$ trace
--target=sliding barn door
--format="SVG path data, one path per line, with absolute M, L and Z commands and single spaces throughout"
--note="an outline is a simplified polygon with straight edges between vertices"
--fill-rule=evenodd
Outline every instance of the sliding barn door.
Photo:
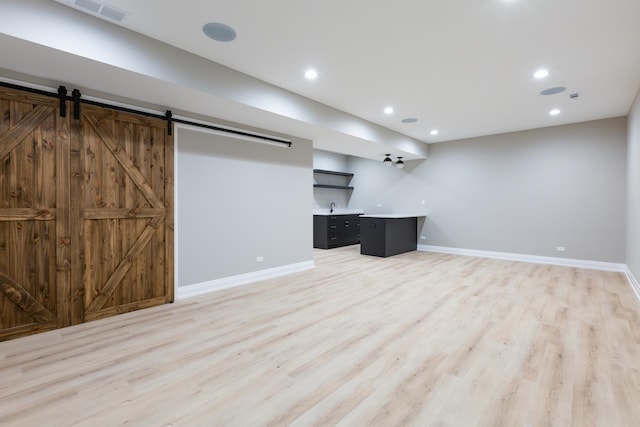
M 16 337 L 68 325 L 70 321 L 69 312 L 70 268 L 69 249 L 69 130 L 67 120 L 59 117 L 56 99 L 9 90 L 0 89 L 0 340 Z
M 72 181 L 72 193 L 79 196 L 71 202 L 71 214 L 76 240 L 83 242 L 74 248 L 73 258 L 82 261 L 74 265 L 73 276 L 82 276 L 77 292 L 83 294 L 83 300 L 74 303 L 74 319 L 90 320 L 173 301 L 173 138 L 167 135 L 167 125 L 165 121 L 83 105 L 81 120 L 75 124 L 72 139 L 73 166 L 78 168 L 73 175 L 78 178 Z
M 173 301 L 173 139 L 168 134 L 166 121 L 92 106 L 80 105 L 80 118 L 60 117 L 59 99 L 10 89 L 0 88 L 0 341 Z M 65 109 L 70 113 L 75 106 L 67 101 Z

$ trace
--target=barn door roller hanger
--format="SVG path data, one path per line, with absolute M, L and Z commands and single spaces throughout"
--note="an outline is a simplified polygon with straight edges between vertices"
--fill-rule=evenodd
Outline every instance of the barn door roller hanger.
M 166 110 L 164 115 L 134 109 L 121 106 L 113 105 L 87 99 L 81 99 L 82 95 L 79 89 L 74 89 L 69 97 L 67 88 L 63 85 L 59 86 L 57 93 L 52 93 L 47 91 L 0 81 L 0 86 L 16 89 L 47 96 L 55 97 L 59 99 L 59 109 L 61 117 L 67 117 L 67 112 L 66 101 L 73 101 L 73 117 L 76 121 L 80 119 L 80 104 L 82 103 L 97 106 L 104 108 L 165 120 L 167 123 L 167 134 L 172 136 L 172 123 L 179 123 L 194 126 L 247 138 L 261 140 L 271 144 L 281 144 L 291 148 L 292 146 L 292 141 L 285 138 L 235 128 L 231 128 L 220 125 L 209 124 L 183 119 L 175 118 L 170 110 Z

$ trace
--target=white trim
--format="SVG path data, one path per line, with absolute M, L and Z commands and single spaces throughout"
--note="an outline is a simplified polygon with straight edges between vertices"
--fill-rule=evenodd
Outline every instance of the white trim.
M 556 265 L 580 268 L 609 271 L 624 272 L 628 270 L 626 265 L 621 263 L 613 263 L 597 261 L 563 258 L 500 252 L 456 248 L 448 247 L 425 245 L 418 245 L 418 250 L 421 251 L 451 254 L 509 260 L 533 263 Z
M 279 277 L 313 268 L 315 265 L 313 260 L 257 271 L 223 278 L 200 283 L 177 287 L 176 294 L 176 299 L 183 299 L 234 287 L 245 285 L 259 281 Z
M 625 274 L 631 286 L 639 300 L 640 300 L 640 285 L 636 278 L 634 276 L 630 269 L 626 265 L 625 268 Z

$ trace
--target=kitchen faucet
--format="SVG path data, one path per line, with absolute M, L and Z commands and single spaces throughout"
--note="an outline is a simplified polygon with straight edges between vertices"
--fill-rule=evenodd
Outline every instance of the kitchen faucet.
M 331 202 L 330 207 L 330 212 L 331 214 L 334 210 L 335 204 L 336 206 L 335 202 Z

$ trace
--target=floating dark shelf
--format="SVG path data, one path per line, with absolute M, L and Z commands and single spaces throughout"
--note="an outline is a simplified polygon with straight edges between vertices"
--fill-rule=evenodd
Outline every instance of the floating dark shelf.
M 331 171 L 318 169 L 314 169 L 313 172 L 316 173 L 320 174 L 333 175 L 349 177 L 353 177 L 354 173 L 350 173 Z
M 322 184 L 314 184 L 314 187 L 317 188 L 325 188 L 336 189 L 349 190 L 353 190 L 354 188 L 355 187 L 347 186 L 332 185 Z

